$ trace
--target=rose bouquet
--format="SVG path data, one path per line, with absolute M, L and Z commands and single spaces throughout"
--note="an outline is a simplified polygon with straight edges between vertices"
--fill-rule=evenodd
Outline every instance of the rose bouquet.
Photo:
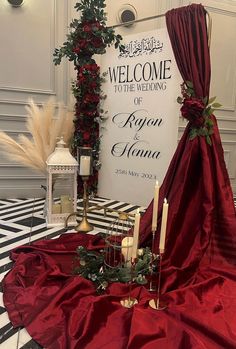
M 190 122 L 190 139 L 193 139 L 197 136 L 205 136 L 208 144 L 211 145 L 211 137 L 210 137 L 213 133 L 213 123 L 212 116 L 215 109 L 220 107 L 222 105 L 214 101 L 217 98 L 215 97 L 209 99 L 206 97 L 202 99 L 197 97 L 196 97 L 193 86 L 192 82 L 187 81 L 181 85 L 181 89 L 182 97 L 177 97 L 177 102 L 182 105 L 181 109 L 180 109 L 182 117 Z

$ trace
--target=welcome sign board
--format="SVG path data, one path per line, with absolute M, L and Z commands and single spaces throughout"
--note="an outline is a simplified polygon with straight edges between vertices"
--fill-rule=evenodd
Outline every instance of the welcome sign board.
M 124 38 L 125 49 L 123 53 L 111 47 L 102 60 L 102 71 L 106 73 L 106 81 L 102 87 L 107 97 L 104 104 L 104 109 L 108 111 L 108 118 L 101 130 L 102 137 L 101 142 L 101 157 L 102 167 L 99 174 L 99 195 L 105 197 L 140 205 L 147 205 L 152 199 L 154 187 L 156 180 L 161 184 L 177 143 L 177 137 L 179 108 L 176 101 L 180 88 L 180 76 L 174 58 L 167 31 L 164 27 L 163 29 L 128 36 Z

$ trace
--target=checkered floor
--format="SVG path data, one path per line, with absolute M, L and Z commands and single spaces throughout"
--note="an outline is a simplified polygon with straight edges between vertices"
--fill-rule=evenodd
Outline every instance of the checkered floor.
M 64 233 L 64 229 L 60 227 L 47 229 L 43 215 L 44 199 L 39 198 L 37 199 L 16 199 L 0 200 L 0 282 L 4 276 L 12 267 L 12 263 L 9 258 L 9 254 L 12 249 L 23 244 L 29 244 L 35 241 L 43 239 L 53 239 Z M 9 319 L 3 304 L 2 295 L 2 289 L 0 289 L 0 349 L 37 349 L 42 348 L 32 339 L 24 328 L 14 329 Z M 102 232 L 106 232 L 108 227 L 117 216 L 115 213 L 108 212 L 104 218 L 103 211 L 94 211 L 88 214 L 89 222 L 94 225 L 95 230 L 91 233 Z M 138 207 L 136 206 L 121 202 L 99 198 L 96 198 L 90 201 L 91 204 L 98 204 L 113 209 L 130 213 L 135 213 Z M 82 213 L 82 203 L 78 201 L 78 210 Z M 141 212 L 145 209 L 142 207 Z

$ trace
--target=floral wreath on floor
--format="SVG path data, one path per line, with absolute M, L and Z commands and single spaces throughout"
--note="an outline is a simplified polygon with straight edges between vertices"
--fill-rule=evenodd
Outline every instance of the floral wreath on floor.
M 119 265 L 115 267 L 107 267 L 105 261 L 105 250 L 96 251 L 88 250 L 82 246 L 78 246 L 77 251 L 76 249 L 77 255 L 74 262 L 73 274 L 81 276 L 93 282 L 95 286 L 97 293 L 101 293 L 106 290 L 109 284 L 116 282 L 126 283 L 133 282 L 139 285 L 144 285 L 148 282 L 146 276 L 150 274 L 150 269 L 151 267 L 153 272 L 156 272 L 159 260 L 159 256 L 152 254 L 150 249 L 148 247 L 144 248 L 138 250 L 138 255 L 133 269 L 129 266 L 125 266 L 125 264 Z M 104 237 L 103 234 L 100 234 L 101 237 Z
M 75 109 L 75 130 L 72 145 L 75 155 L 77 147 L 87 146 L 93 148 L 93 173 L 88 182 L 88 190 L 90 194 L 97 194 L 98 171 L 101 166 L 99 159 L 100 138 L 99 131 L 99 124 L 106 119 L 106 114 L 102 108 L 100 103 L 105 97 L 102 91 L 101 86 L 105 76 L 100 76 L 100 68 L 96 63 L 92 56 L 96 54 L 105 54 L 106 48 L 113 44 L 117 48 L 124 49 L 120 43 L 122 39 L 121 35 L 116 35 L 113 29 L 106 26 L 106 15 L 104 11 L 105 6 L 105 0 L 82 0 L 75 4 L 75 9 L 81 13 L 80 19 L 74 19 L 70 24 L 70 31 L 67 37 L 67 41 L 63 43 L 62 47 L 54 49 L 54 61 L 55 65 L 59 65 L 64 56 L 74 63 L 75 70 L 77 71 L 77 79 L 72 82 L 72 91 L 76 100 Z M 82 195 L 83 189 L 83 183 L 80 177 L 78 179 L 78 193 Z
M 191 140 L 198 136 L 206 137 L 206 141 L 210 146 L 212 144 L 210 136 L 214 133 L 213 130 L 213 125 L 212 116 L 216 108 L 222 107 L 220 103 L 215 102 L 216 96 L 209 99 L 206 97 L 202 99 L 197 97 L 196 97 L 192 81 L 187 81 L 181 84 L 181 91 L 182 97 L 177 97 L 177 102 L 182 105 L 180 110 L 183 118 L 187 119 L 190 123 L 190 133 L 189 138 Z

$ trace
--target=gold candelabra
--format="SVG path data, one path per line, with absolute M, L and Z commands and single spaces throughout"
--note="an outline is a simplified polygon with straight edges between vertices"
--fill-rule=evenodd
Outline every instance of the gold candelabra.
M 107 212 L 117 213 L 120 219 L 127 219 L 128 217 L 132 217 L 136 216 L 132 213 L 128 213 L 118 210 L 113 209 L 100 205 L 97 204 L 90 207 L 89 206 L 89 201 L 87 191 L 87 182 L 89 177 L 87 176 L 82 176 L 83 184 L 83 206 L 82 219 L 80 223 L 74 228 L 77 231 L 84 232 L 86 233 L 91 231 L 94 229 L 93 225 L 88 222 L 88 216 L 87 218 L 88 213 L 89 213 L 96 210 L 102 210 L 104 211 L 104 215 L 105 217 Z M 82 212 L 78 211 L 77 211 L 70 213 L 67 217 L 65 221 L 65 229 L 69 228 L 68 227 L 68 222 L 70 217 L 75 216 L 80 216 Z

